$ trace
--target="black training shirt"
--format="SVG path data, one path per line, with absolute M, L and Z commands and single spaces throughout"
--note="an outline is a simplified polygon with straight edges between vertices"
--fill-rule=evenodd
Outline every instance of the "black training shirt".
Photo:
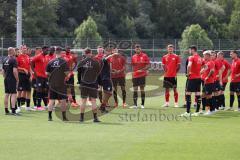
M 17 68 L 17 61 L 15 57 L 9 56 L 7 57 L 3 60 L 3 68 L 5 75 L 5 79 L 15 79 L 13 72 L 13 68 Z

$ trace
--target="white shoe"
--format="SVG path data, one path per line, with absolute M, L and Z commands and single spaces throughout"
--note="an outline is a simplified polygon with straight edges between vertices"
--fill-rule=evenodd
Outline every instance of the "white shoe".
M 220 110 L 216 109 L 212 112 L 218 112 Z
M 219 110 L 225 110 L 225 107 L 220 107 Z
M 230 108 L 226 108 L 225 111 L 233 111 L 233 107 L 228 107 Z
M 26 107 L 26 111 L 37 111 L 35 109 L 30 107 Z
M 197 117 L 201 114 L 198 112 L 194 113 L 190 116 Z
M 21 108 L 19 106 L 16 111 L 16 113 L 20 113 L 21 112 Z
M 180 115 L 180 117 L 190 117 L 191 115 L 191 113 L 189 113 L 185 112 L 185 113 Z
M 169 107 L 169 102 L 167 102 L 161 107 Z
M 236 111 L 235 109 L 236 112 L 240 112 L 240 108 L 239 107 Z
M 176 104 L 175 102 L 175 106 L 173 107 L 178 108 L 179 107 L 177 102 Z
M 208 116 L 213 114 L 214 113 L 209 111 L 205 113 L 204 116 Z
M 204 114 L 205 112 L 201 110 L 199 113 L 200 114 Z
M 145 108 L 144 105 L 141 105 L 141 109 L 144 109 Z
M 137 109 L 139 107 L 135 106 L 132 106 L 128 108 L 132 109 Z
M 44 110 L 48 110 L 48 106 L 43 107 L 46 109 Z

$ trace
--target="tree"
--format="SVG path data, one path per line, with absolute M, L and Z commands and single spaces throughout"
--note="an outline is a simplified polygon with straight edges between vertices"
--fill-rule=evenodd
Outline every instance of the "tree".
M 10 38 L 15 36 L 16 28 L 15 26 L 16 22 L 16 18 L 15 13 L 16 15 L 15 8 L 15 0 L 2 0 L 0 3 L 0 33 L 0 37 L 5 37 Z
M 89 16 L 87 20 L 84 20 L 82 24 L 78 27 L 76 28 L 74 33 L 75 33 L 76 38 L 75 39 L 75 47 L 81 47 L 79 46 L 83 47 L 83 45 L 82 43 L 81 45 L 81 41 L 92 40 L 96 41 L 97 43 L 101 43 L 102 39 L 102 38 L 98 32 L 98 28 L 96 23 L 93 19 L 93 18 Z M 84 47 L 88 47 L 89 46 L 84 46 Z
M 182 39 L 179 44 L 181 51 L 185 51 L 192 45 L 197 45 L 199 49 L 212 49 L 213 47 L 213 42 L 209 38 L 205 30 L 201 28 L 202 27 L 198 24 L 194 24 L 196 25 L 187 26 L 185 30 L 183 31 L 182 35 Z
M 231 20 L 228 27 L 229 27 L 229 33 L 230 37 L 236 39 L 240 38 L 240 2 L 238 1 L 236 1 L 235 5 L 234 9 L 235 8 L 233 12 L 232 11 Z
M 58 7 L 58 4 L 57 0 L 32 0 L 30 1 L 26 1 L 23 5 L 23 36 L 26 37 L 55 37 L 59 36 L 58 28 L 57 23 L 58 15 L 57 17 L 56 11 Z

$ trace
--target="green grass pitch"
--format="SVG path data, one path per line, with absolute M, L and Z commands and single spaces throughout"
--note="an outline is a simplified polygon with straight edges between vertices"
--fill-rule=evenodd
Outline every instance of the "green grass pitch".
M 23 112 L 22 117 L 4 116 L 3 99 L 4 91 L 2 77 L 0 80 L 1 95 L 0 124 L 0 160 L 50 160 L 54 159 L 59 160 L 81 160 L 89 159 L 93 160 L 97 159 L 116 160 L 153 160 L 157 159 L 162 160 L 166 159 L 173 160 L 178 160 L 182 159 L 191 160 L 205 160 L 209 159 L 216 160 L 239 160 L 240 154 L 239 150 L 240 146 L 240 113 L 234 112 L 221 111 L 210 117 L 200 117 L 188 119 L 173 120 L 171 117 L 178 115 L 186 111 L 182 108 L 169 108 L 165 109 L 161 108 L 164 102 L 164 96 L 161 95 L 146 99 L 146 110 L 115 109 L 110 113 L 99 118 L 103 122 L 99 124 L 93 124 L 91 119 L 83 124 L 77 122 L 65 123 L 55 117 L 53 122 L 47 122 L 47 112 Z M 178 81 L 180 97 L 179 105 L 183 104 L 184 95 L 185 76 L 179 76 Z M 161 114 L 168 116 L 169 120 L 155 120 L 154 114 Z M 227 105 L 229 104 L 229 96 L 226 97 Z M 147 88 L 150 90 L 155 87 L 152 85 Z M 127 97 L 131 98 L 133 94 L 129 93 Z M 171 101 L 173 101 L 173 93 L 171 93 Z M 151 77 L 149 77 L 147 82 L 151 82 Z M 235 110 L 237 105 L 235 102 Z M 229 94 L 228 89 L 226 94 Z

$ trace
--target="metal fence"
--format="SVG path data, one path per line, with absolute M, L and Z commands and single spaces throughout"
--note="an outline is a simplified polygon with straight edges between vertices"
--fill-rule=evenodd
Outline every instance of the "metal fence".
M 134 52 L 134 44 L 139 43 L 147 54 L 154 59 L 155 57 L 158 58 L 162 57 L 166 52 L 166 46 L 169 44 L 173 44 L 175 47 L 175 52 L 178 54 L 182 53 L 182 52 L 179 46 L 180 39 L 105 39 L 101 41 L 91 40 L 90 39 L 78 41 L 76 42 L 74 38 L 23 38 L 22 44 L 26 44 L 28 47 L 33 48 L 46 45 L 51 46 L 68 46 L 75 49 L 76 52 L 80 53 L 83 48 L 89 47 L 93 49 L 96 49 L 98 45 L 108 46 L 109 45 L 117 47 L 125 53 L 126 55 L 131 56 Z M 240 51 L 240 40 L 222 39 L 214 39 L 212 41 L 214 47 L 210 49 L 219 50 L 227 52 L 231 50 L 236 50 L 236 49 Z M 6 55 L 7 48 L 11 46 L 16 46 L 16 40 L 13 38 L 1 38 L 1 50 L 2 56 Z M 197 41 L 193 44 L 198 47 L 199 51 L 205 49 L 209 49 L 205 47 Z

